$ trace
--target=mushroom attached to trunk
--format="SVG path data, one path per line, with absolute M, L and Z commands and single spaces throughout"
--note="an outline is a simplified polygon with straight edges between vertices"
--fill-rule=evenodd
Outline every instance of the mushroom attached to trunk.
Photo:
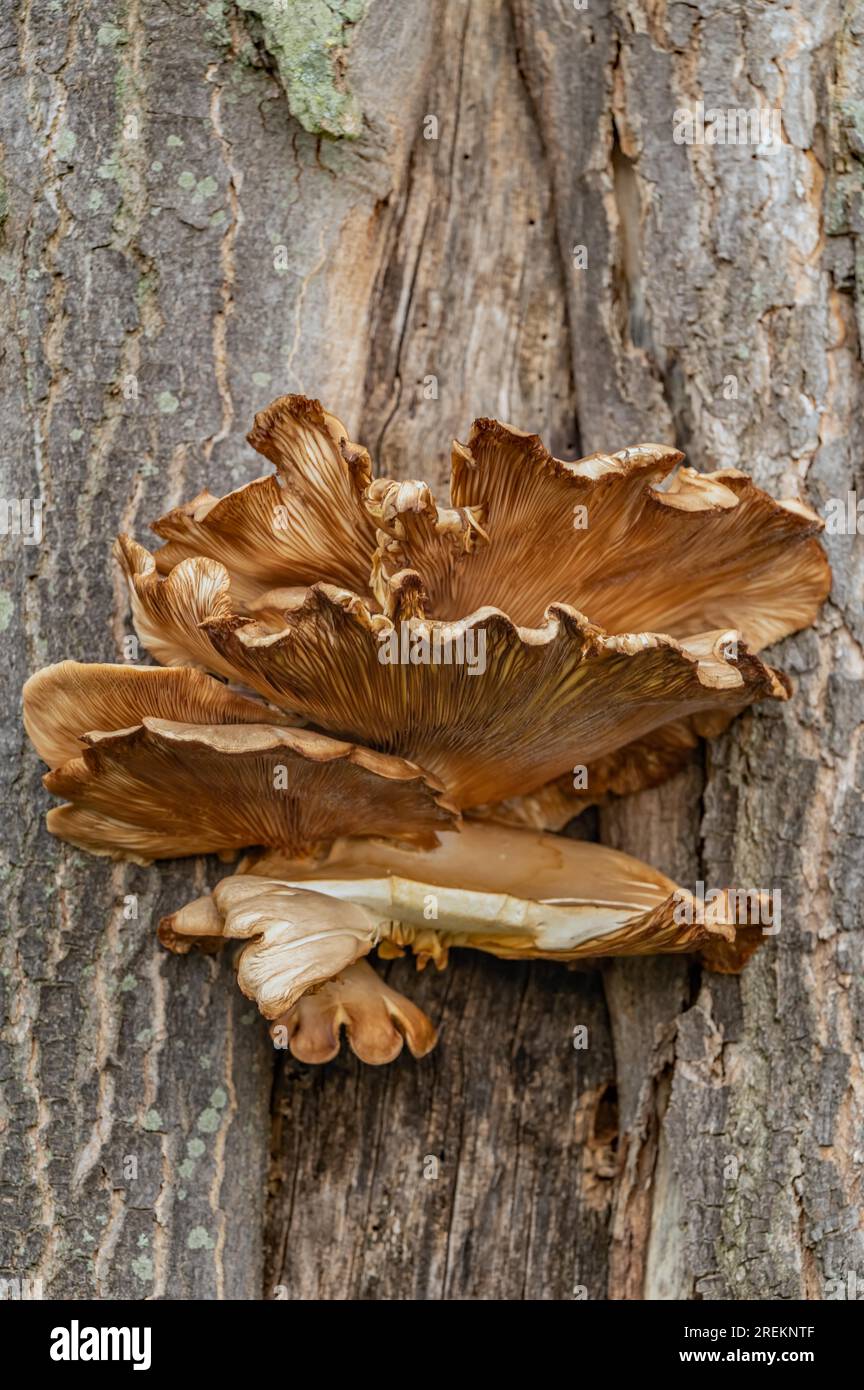
M 814 515 L 798 502 L 774 502 L 735 469 L 702 476 L 681 467 L 676 449 L 650 444 L 568 463 L 551 457 L 537 437 L 487 419 L 476 421 L 465 444 L 454 444 L 449 504 L 439 507 L 425 482 L 374 478 L 370 457 L 316 401 L 283 396 L 258 416 L 249 439 L 277 470 L 222 499 L 204 493 L 155 524 L 165 543 L 155 557 L 127 537 L 117 542 L 138 635 L 164 669 L 62 663 L 33 676 L 25 688 L 25 723 L 49 767 L 44 784 L 67 801 L 47 817 L 51 831 L 95 853 L 139 860 L 256 848 L 241 872 L 163 922 L 159 935 L 175 951 L 244 939 L 238 980 L 300 1057 L 332 1056 L 343 1024 L 358 1054 L 376 1062 L 393 1057 L 405 1038 L 417 1056 L 435 1041 L 431 1024 L 371 972 L 364 958 L 373 948 L 443 965 L 451 947 L 471 946 L 505 957 L 571 961 L 611 954 L 701 950 L 716 968 L 735 968 L 759 939 L 751 911 L 721 894 L 707 911 L 668 878 L 607 848 L 468 821 L 459 834 L 460 812 L 557 826 L 590 801 L 655 783 L 679 766 L 699 736 L 715 733 L 753 701 L 789 698 L 790 682 L 755 655 L 761 647 L 812 622 L 831 582 Z
M 280 713 L 238 696 L 197 671 L 151 671 L 145 668 L 85 667 L 67 662 L 32 676 L 24 691 L 25 720 L 38 749 L 48 761 L 73 753 L 43 777 L 47 788 L 68 801 L 47 814 L 51 832 L 90 852 L 147 862 L 151 859 L 244 849 L 251 845 L 280 846 L 295 854 L 344 834 L 423 838 L 454 824 L 457 814 L 438 783 L 408 762 L 302 728 L 285 727 Z M 220 718 L 220 723 L 193 723 L 195 716 Z
M 699 738 L 716 732 L 752 700 L 785 695 L 783 679 L 755 660 L 759 649 L 812 622 L 830 586 L 830 571 L 817 537 L 822 521 L 798 500 L 775 501 L 735 468 L 704 474 L 680 466 L 683 455 L 669 445 L 647 444 L 569 462 L 553 458 L 537 436 L 490 419 L 475 420 L 465 444 L 453 443 L 449 500 L 440 506 L 424 481 L 372 478 L 372 462 L 336 417 L 303 396 L 284 396 L 258 415 L 248 440 L 277 466 L 276 478 L 259 479 L 222 499 L 199 498 L 154 524 L 167 543 L 154 559 L 130 541 L 122 545 L 141 637 L 160 660 L 190 661 L 247 683 L 269 700 L 301 711 L 330 731 L 412 759 L 447 777 L 413 720 L 413 705 L 428 698 L 427 682 L 415 671 L 370 672 L 369 661 L 399 643 L 398 664 L 412 664 L 425 635 L 448 651 L 518 633 L 526 645 L 545 646 L 562 615 L 603 641 L 607 653 L 666 648 L 655 683 L 672 675 L 670 706 L 652 696 L 638 718 L 619 717 L 619 737 L 585 740 L 576 726 L 565 758 L 531 758 L 532 785 L 475 775 L 454 790 L 462 802 L 495 819 L 559 827 L 590 803 L 655 784 L 681 767 Z M 683 701 L 672 668 L 675 642 L 682 653 L 721 645 L 741 677 L 738 694 L 711 700 L 712 681 Z M 447 719 L 449 744 L 472 741 L 470 702 L 485 703 L 489 692 L 459 692 L 462 719 L 451 720 L 443 677 L 431 696 Z M 344 681 L 315 647 L 335 640 L 352 676 Z M 186 627 L 174 599 L 191 581 L 200 566 Z M 638 686 L 647 668 L 638 665 L 620 676 L 619 689 Z M 573 767 L 588 768 L 588 787 L 571 785 Z M 558 651 L 534 654 L 534 666 L 554 664 Z M 361 651 L 363 627 L 380 646 Z M 498 756 L 480 743 L 478 764 Z M 570 652 L 561 677 L 572 689 Z M 557 711 L 559 737 L 569 716 L 566 708 Z M 363 707 L 366 690 L 377 706 L 373 716 Z M 302 688 L 314 676 L 318 697 Z M 467 667 L 478 678 L 480 660 Z
M 711 947 L 715 966 L 734 968 L 758 942 L 758 932 L 728 895 L 720 895 L 706 907 L 672 880 L 627 855 L 600 845 L 466 820 L 460 832 L 441 832 L 437 847 L 426 850 L 379 840 L 338 839 L 322 854 L 296 859 L 272 851 L 241 865 L 242 872 L 222 880 L 212 893 L 162 920 L 159 937 L 169 949 L 185 951 L 194 943 L 208 949 L 217 939 L 255 938 L 239 957 L 238 983 L 267 1017 L 293 1037 L 302 997 L 345 971 L 375 946 L 384 959 L 412 950 L 421 969 L 430 959 L 442 970 L 452 948 L 475 948 L 505 959 L 539 958 L 567 962 L 624 954 L 685 953 Z

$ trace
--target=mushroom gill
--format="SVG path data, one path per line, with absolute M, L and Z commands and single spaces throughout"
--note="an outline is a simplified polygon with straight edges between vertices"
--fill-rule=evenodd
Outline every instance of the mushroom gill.
M 486 608 L 450 624 L 426 617 L 415 576 L 404 572 L 397 580 L 391 616 L 375 614 L 357 597 L 321 584 L 308 591 L 305 601 L 284 613 L 282 630 L 237 618 L 216 618 L 202 624 L 219 655 L 239 680 L 333 734 L 411 759 L 438 776 L 463 809 L 533 792 L 575 766 L 586 766 L 590 786 L 592 765 L 672 721 L 724 710 L 730 717 L 757 699 L 788 699 L 788 682 L 741 646 L 728 656 L 738 638 L 735 632 L 701 633 L 681 642 L 654 632 L 609 636 L 570 607 L 551 605 L 540 628 L 518 628 L 502 612 Z
M 775 502 L 737 470 L 695 474 L 672 447 L 650 444 L 570 462 L 554 459 L 536 436 L 490 420 L 476 420 L 465 444 L 453 445 L 450 497 L 440 506 L 424 481 L 374 478 L 370 456 L 316 400 L 286 395 L 258 415 L 249 439 L 277 470 L 219 499 L 206 492 L 154 523 L 164 545 L 154 556 L 127 536 L 116 542 L 136 629 L 160 668 L 60 663 L 34 675 L 24 689 L 24 718 L 30 737 L 50 768 L 44 785 L 67 802 L 48 813 L 50 831 L 91 852 L 136 860 L 253 850 L 240 872 L 162 922 L 159 937 L 176 952 L 243 939 L 238 979 L 299 1057 L 320 1061 L 335 1054 L 343 1027 L 357 1054 L 375 1063 L 395 1056 L 405 1039 L 417 1057 L 435 1042 L 431 1023 L 372 973 L 364 956 L 404 951 L 442 965 L 452 947 L 471 946 L 508 958 L 572 960 L 624 953 L 699 951 L 715 968 L 738 969 L 760 938 L 751 908 L 719 893 L 706 914 L 666 876 L 606 848 L 461 818 L 459 814 L 557 828 L 586 804 L 655 784 L 683 764 L 700 736 L 712 736 L 756 700 L 788 700 L 791 684 L 756 653 L 814 619 L 831 581 L 814 514 L 799 502 Z
M 262 705 L 234 694 L 214 680 L 195 671 L 102 666 L 88 667 L 69 662 L 41 671 L 28 682 L 24 692 L 24 721 L 39 752 L 53 766 L 43 779 L 47 788 L 68 801 L 48 813 L 48 829 L 91 853 L 148 860 L 241 849 L 254 845 L 293 847 L 295 852 L 342 834 L 427 837 L 454 824 L 455 812 L 439 783 L 408 762 L 307 729 L 283 727 L 284 717 Z M 196 722 L 211 717 L 220 723 Z
M 680 638 L 719 628 L 736 628 L 754 652 L 811 623 L 831 586 L 827 559 L 816 538 L 824 523 L 799 500 L 774 501 L 737 468 L 702 474 L 680 465 L 684 455 L 668 445 L 644 444 L 571 462 L 553 458 L 539 437 L 491 419 L 475 419 L 465 444 L 453 442 L 449 504 L 439 506 L 426 482 L 373 477 L 368 451 L 349 441 L 345 427 L 316 401 L 291 395 L 279 398 L 258 415 L 248 441 L 276 465 L 277 475 L 255 481 L 219 500 L 205 493 L 152 524 L 168 543 L 155 555 L 159 572 L 168 573 L 180 560 L 198 555 L 221 562 L 229 572 L 233 602 L 244 605 L 269 590 L 327 583 L 368 598 L 371 588 L 384 610 L 388 581 L 402 569 L 417 569 L 427 593 L 430 617 L 455 620 L 486 606 L 499 607 L 516 625 L 537 626 L 551 602 L 572 606 L 611 634 L 648 630 Z
M 245 638 L 278 631 L 286 611 L 302 606 L 304 590 L 320 584 L 345 591 L 374 617 L 392 614 L 403 570 L 415 571 L 425 596 L 423 615 L 428 621 L 463 622 L 493 607 L 517 628 L 542 628 L 552 607 L 573 609 L 610 636 L 672 637 L 685 645 L 709 632 L 731 632 L 750 655 L 812 622 L 830 587 L 830 568 L 816 536 L 823 522 L 798 500 L 775 501 L 735 468 L 702 474 L 681 466 L 682 454 L 668 445 L 646 444 L 570 462 L 553 458 L 538 436 L 486 418 L 474 421 L 465 444 L 453 443 L 449 502 L 439 506 L 426 482 L 372 477 L 372 461 L 336 417 L 303 396 L 283 396 L 258 415 L 248 440 L 277 466 L 276 478 L 259 479 L 220 500 L 206 495 L 153 524 L 167 543 L 152 561 L 137 551 L 123 560 L 130 578 L 142 638 L 159 660 L 191 661 L 224 675 L 231 663 L 197 628 L 203 621 L 237 629 L 251 617 L 257 625 Z M 558 826 L 587 804 L 656 783 L 680 767 L 700 736 L 723 727 L 736 711 L 721 702 L 704 713 L 670 715 L 671 729 L 659 722 L 599 758 L 589 776 L 590 787 L 573 792 L 561 769 L 544 788 L 506 795 L 483 809 L 493 818 Z M 174 565 L 195 555 L 223 563 L 225 571 L 209 616 L 193 603 L 185 636 L 171 648 L 153 635 L 177 610 L 143 573 L 148 568 L 170 576 Z M 273 516 L 285 513 L 284 491 L 288 490 L 290 521 L 274 538 Z M 214 573 L 201 558 L 201 586 L 209 591 Z M 368 737 L 349 721 L 337 727 L 341 735 Z M 273 700 L 259 662 L 256 690 Z
M 154 556 L 159 572 L 167 573 L 186 557 L 205 556 L 222 563 L 230 573 L 234 602 L 249 603 L 270 589 L 305 585 L 319 578 L 365 592 L 370 581 L 370 558 L 375 546 L 374 527 L 362 503 L 363 491 L 371 483 L 371 462 L 365 449 L 349 442 L 344 425 L 316 401 L 297 395 L 281 398 L 257 415 L 247 441 L 276 466 L 276 474 L 259 478 L 220 499 L 206 492 L 154 522 L 152 528 L 166 543 Z

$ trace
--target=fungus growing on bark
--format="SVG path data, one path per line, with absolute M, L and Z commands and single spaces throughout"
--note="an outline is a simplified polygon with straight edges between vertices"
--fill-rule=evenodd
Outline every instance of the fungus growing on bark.
M 475 948 L 506 959 L 539 958 L 567 962 L 603 956 L 693 952 L 710 946 L 714 968 L 735 967 L 736 955 L 759 940 L 747 927 L 748 916 L 726 893 L 704 906 L 672 880 L 631 857 L 607 847 L 526 830 L 466 821 L 459 832 L 443 832 L 436 847 L 426 850 L 376 840 L 338 839 L 323 853 L 296 859 L 273 851 L 246 862 L 239 873 L 222 880 L 211 893 L 162 920 L 159 937 L 169 949 L 185 953 L 194 944 L 211 950 L 222 939 L 253 939 L 240 956 L 237 981 L 266 1017 L 292 1031 L 301 998 L 342 974 L 375 947 L 384 959 L 413 951 L 420 969 L 430 961 L 443 970 L 452 948 Z
M 222 499 L 200 498 L 153 524 L 167 544 L 152 558 L 128 541 L 124 558 L 141 638 L 158 660 L 190 662 L 250 684 L 267 698 L 284 704 L 294 693 L 283 670 L 281 687 L 271 687 L 269 665 L 280 660 L 280 640 L 292 641 L 300 627 L 314 643 L 315 614 L 322 630 L 339 623 L 338 605 L 368 627 L 383 653 L 389 641 L 381 625 L 389 616 L 403 646 L 419 641 L 418 624 L 429 623 L 431 640 L 457 625 L 449 647 L 476 638 L 498 609 L 508 630 L 548 631 L 552 615 L 574 611 L 599 635 L 633 644 L 656 637 L 677 639 L 685 648 L 711 641 L 751 664 L 738 702 L 730 695 L 711 703 L 698 691 L 696 712 L 652 710 L 649 729 L 595 757 L 586 788 L 575 788 L 562 772 L 589 759 L 575 755 L 541 786 L 493 793 L 506 805 L 484 804 L 483 815 L 556 828 L 591 802 L 656 784 L 681 766 L 700 737 L 718 732 L 743 705 L 769 694 L 783 698 L 782 685 L 751 663 L 759 649 L 811 623 L 830 587 L 829 564 L 816 538 L 822 521 L 798 500 L 775 501 L 735 468 L 703 475 L 679 466 L 683 455 L 666 445 L 645 445 L 570 462 L 553 459 L 538 437 L 485 418 L 474 422 L 466 444 L 453 444 L 449 505 L 439 506 L 425 482 L 371 478 L 372 462 L 337 418 L 303 396 L 285 396 L 257 415 L 249 441 L 277 467 L 277 476 L 257 480 Z M 421 761 L 426 750 L 402 727 L 383 734 L 361 709 L 328 719 L 310 709 L 327 729 Z M 149 577 L 157 567 L 178 590 L 190 582 L 190 570 L 179 562 L 196 558 L 198 594 L 178 611 Z M 210 559 L 224 565 L 216 596 Z M 313 649 L 293 669 L 315 664 Z M 164 640 L 167 608 L 172 647 Z
M 349 442 L 344 425 L 316 402 L 297 395 L 281 398 L 257 415 L 248 442 L 274 465 L 277 472 L 260 478 L 219 499 L 205 492 L 155 522 L 152 529 L 167 543 L 154 556 L 160 573 L 168 574 L 181 560 L 201 555 L 222 563 L 230 575 L 233 601 L 248 604 L 272 589 L 306 585 L 321 580 L 365 592 L 370 582 L 370 557 L 376 547 L 374 524 L 363 503 L 364 490 L 372 481 L 371 461 L 366 450 Z
M 53 767 L 43 780 L 47 788 L 68 802 L 48 812 L 49 831 L 90 852 L 141 861 L 241 849 L 256 844 L 279 845 L 297 852 L 342 834 L 422 837 L 454 823 L 454 811 L 437 782 L 407 762 L 303 728 L 278 727 L 281 716 L 263 706 L 232 694 L 217 682 L 194 671 L 175 672 L 106 666 L 84 667 L 68 661 L 32 676 L 24 690 L 25 723 L 37 749 Z M 194 722 L 194 715 L 219 715 L 223 723 Z M 184 716 L 182 720 L 161 717 L 164 713 Z M 57 710 L 57 725 L 52 724 L 50 710 Z
M 239 873 L 161 923 L 160 938 L 174 951 L 245 939 L 237 978 L 298 1056 L 321 1061 L 335 1053 L 341 1026 L 366 1061 L 389 1061 L 405 1040 L 418 1057 L 435 1042 L 428 1020 L 375 976 L 363 958 L 373 949 L 443 964 L 451 947 L 472 946 L 509 958 L 581 959 L 610 954 L 701 950 L 716 968 L 736 968 L 758 939 L 750 911 L 721 896 L 705 914 L 670 879 L 605 847 L 460 819 L 458 812 L 536 826 L 560 826 L 587 803 L 654 784 L 679 767 L 700 737 L 714 734 L 754 700 L 789 699 L 789 681 L 757 656 L 758 649 L 813 621 L 831 580 L 813 514 L 798 502 L 776 503 L 736 470 L 697 475 L 667 446 L 648 445 L 569 463 L 551 458 L 538 438 L 490 420 L 476 421 L 466 443 L 453 446 L 450 498 L 441 507 L 423 482 L 374 478 L 370 457 L 316 401 L 284 396 L 257 417 L 249 440 L 277 469 L 221 499 L 203 493 L 154 524 L 165 545 L 153 555 L 125 536 L 117 544 L 139 638 L 165 669 L 61 663 L 32 676 L 25 689 L 25 722 L 49 768 L 45 786 L 68 801 L 47 817 L 51 831 L 92 852 L 142 860 L 258 847 Z

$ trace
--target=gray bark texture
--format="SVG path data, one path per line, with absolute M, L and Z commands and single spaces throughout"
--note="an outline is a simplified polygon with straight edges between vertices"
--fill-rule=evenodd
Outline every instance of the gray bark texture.
M 256 411 L 285 390 L 318 396 L 371 451 L 379 471 L 445 484 L 450 440 L 484 414 L 536 431 L 561 456 L 674 440 L 698 469 L 740 465 L 777 496 L 801 493 L 816 509 L 861 488 L 864 91 L 864 11 L 840 0 L 328 0 L 22 0 L 1 10 L 2 497 L 45 499 L 43 543 L 1 537 L 4 828 L 0 1141 L 0 1278 L 42 1279 L 46 1297 L 485 1299 L 828 1299 L 862 1287 L 862 1005 L 862 538 L 826 536 L 836 584 L 818 626 L 770 653 L 797 683 L 790 704 L 753 709 L 670 783 L 582 818 L 575 830 L 643 857 L 685 883 L 782 889 L 782 924 L 738 978 L 710 974 L 683 959 L 630 959 L 585 972 L 458 953 L 443 975 L 394 961 L 386 974 L 441 1025 L 441 1044 L 426 1060 L 368 1069 L 349 1054 L 318 1070 L 274 1054 L 255 1009 L 238 994 L 228 956 L 171 958 L 155 943 L 155 921 L 218 879 L 216 861 L 184 861 L 145 869 L 88 858 L 46 835 L 39 763 L 19 726 L 20 686 L 31 671 L 60 658 L 119 661 L 132 625 L 108 546 L 119 529 L 147 539 L 146 523 L 206 486 L 220 494 L 263 471 L 243 439 Z M 742 144 L 690 147 L 672 141 L 675 109 L 779 108 L 784 144 L 768 156 Z M 588 1049 L 573 1048 L 576 1025 L 588 1027 Z

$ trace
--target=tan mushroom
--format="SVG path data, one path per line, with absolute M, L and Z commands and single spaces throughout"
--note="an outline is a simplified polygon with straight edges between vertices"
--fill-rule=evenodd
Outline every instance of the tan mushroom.
M 755 651 L 812 622 L 831 585 L 827 560 L 815 536 L 823 528 L 819 517 L 797 501 L 777 502 L 754 486 L 745 473 L 732 469 L 702 475 L 684 467 L 672 475 L 684 456 L 671 447 L 649 444 L 569 463 L 552 458 L 538 437 L 491 420 L 475 421 L 466 446 L 453 445 L 450 506 L 469 515 L 481 506 L 486 543 L 470 547 L 470 557 L 445 569 L 430 562 L 408 538 L 395 568 L 418 568 L 429 596 L 430 613 L 442 618 L 459 618 L 484 604 L 499 607 L 517 624 L 537 625 L 550 602 L 570 604 L 611 634 L 652 630 L 682 639 L 703 631 L 734 627 Z
M 476 421 L 466 444 L 454 444 L 450 498 L 440 507 L 425 482 L 373 479 L 370 457 L 316 401 L 285 396 L 259 415 L 249 439 L 278 470 L 221 499 L 204 493 L 155 524 L 165 544 L 155 557 L 125 536 L 117 546 L 140 639 L 165 669 L 59 664 L 35 675 L 25 688 L 25 723 L 48 765 L 45 786 L 68 801 L 48 814 L 51 831 L 92 852 L 140 860 L 258 847 L 239 872 L 161 924 L 160 937 L 175 952 L 244 939 L 237 977 L 299 1058 L 319 1060 L 334 1055 L 343 1026 L 357 1054 L 376 1063 L 394 1057 L 405 1039 L 418 1057 L 435 1041 L 430 1022 L 374 975 L 363 959 L 372 949 L 445 964 L 450 947 L 471 946 L 508 958 L 584 959 L 609 954 L 698 951 L 716 968 L 737 969 L 760 938 L 751 906 L 719 894 L 707 913 L 669 879 L 610 849 L 469 820 L 459 834 L 459 810 L 534 826 L 559 825 L 590 801 L 652 785 L 681 765 L 700 735 L 712 735 L 754 700 L 789 698 L 790 683 L 755 652 L 812 621 L 831 581 L 813 515 L 798 502 L 775 503 L 735 469 L 703 476 L 681 468 L 676 450 L 653 444 L 569 463 L 552 458 L 537 437 L 488 420 Z
M 361 960 L 345 969 L 315 992 L 305 994 L 292 1009 L 274 1023 L 270 1032 L 277 1047 L 287 1047 L 298 1060 L 308 1063 L 322 1063 L 332 1060 L 339 1052 L 341 1027 L 345 1030 L 351 1049 L 363 1062 L 374 1065 L 389 1063 L 399 1055 L 405 1041 L 415 1059 L 423 1057 L 435 1046 L 437 1036 L 433 1025 L 420 1009 L 381 979 L 366 961 Z
M 173 657 L 151 632 L 166 622 L 154 591 L 140 631 L 159 660 L 192 660 L 224 675 L 236 667 L 237 650 L 243 643 L 274 638 L 292 610 L 303 609 L 303 588 L 319 584 L 348 591 L 338 601 L 391 617 L 405 598 L 404 570 L 417 571 L 423 619 L 462 622 L 498 608 L 516 629 L 544 628 L 554 607 L 573 609 L 610 637 L 675 638 L 686 647 L 709 633 L 733 632 L 749 654 L 812 622 L 830 586 L 830 571 L 816 536 L 822 521 L 798 500 L 776 502 L 735 468 L 704 475 L 679 466 L 682 454 L 666 445 L 645 445 L 570 462 L 554 459 L 537 436 L 488 419 L 475 421 L 465 444 L 454 443 L 449 505 L 439 506 L 425 482 L 371 479 L 371 461 L 335 417 L 304 397 L 285 396 L 258 416 L 249 441 L 276 464 L 278 480 L 296 501 L 286 533 L 273 544 L 270 510 L 276 496 L 261 502 L 262 479 L 220 501 L 199 499 L 154 525 L 170 542 L 155 557 L 163 574 L 182 557 L 206 556 L 227 566 L 209 619 L 200 619 L 201 602 L 191 603 L 185 641 L 175 642 Z M 730 709 L 728 701 L 658 723 L 593 759 L 588 788 L 573 788 L 563 763 L 548 785 L 505 795 L 482 810 L 492 818 L 557 827 L 589 803 L 657 783 L 682 765 L 700 735 L 721 728 L 752 696 Z M 380 741 L 368 723 L 321 721 L 327 728 L 423 759 L 422 751 Z M 264 661 L 255 660 L 254 687 L 268 699 L 288 698 L 270 687 Z M 140 606 L 145 552 L 135 552 L 133 585 Z M 201 620 L 210 624 L 210 654 L 202 654 Z M 201 560 L 201 588 L 210 590 L 214 572 Z M 224 650 L 230 632 L 236 633 L 231 661 Z
M 270 1032 L 276 1048 L 288 1048 L 302 1062 L 330 1061 L 338 1052 L 343 1025 L 352 1050 L 364 1061 L 376 1065 L 394 1060 L 406 1040 L 414 1057 L 422 1057 L 434 1046 L 437 1033 L 422 1011 L 382 981 L 362 957 L 382 939 L 372 915 L 362 907 L 339 897 L 251 874 L 226 878 L 211 895 L 197 900 L 159 922 L 159 939 L 172 952 L 184 955 L 194 946 L 208 953 L 232 940 L 248 940 L 238 960 L 238 983 L 246 996 L 255 1000 L 264 1016 L 274 1022 Z
M 220 657 L 241 681 L 331 732 L 412 759 L 438 776 L 462 808 L 532 793 L 574 766 L 590 766 L 672 721 L 725 710 L 729 718 L 755 700 L 788 698 L 788 682 L 737 643 L 736 632 L 702 633 L 682 642 L 653 632 L 610 637 L 573 609 L 553 604 L 539 629 L 518 628 L 496 610 L 484 609 L 452 624 L 426 618 L 416 577 L 409 572 L 397 577 L 391 616 L 372 613 L 360 599 L 322 584 L 310 590 L 304 603 L 285 613 L 282 632 L 248 621 L 218 618 L 203 624 Z
M 91 731 L 125 729 L 140 723 L 146 715 L 189 724 L 220 725 L 262 723 L 285 726 L 291 722 L 286 714 L 227 689 L 225 685 L 196 670 L 185 668 L 168 669 L 115 664 L 83 664 L 71 660 L 41 669 L 25 683 L 23 694 L 24 725 L 36 750 L 51 769 L 83 754 L 87 746 L 83 736 Z
M 209 950 L 218 939 L 253 938 L 240 957 L 238 979 L 245 995 L 256 1000 L 263 1014 L 286 1028 L 281 1045 L 295 1033 L 307 992 L 344 973 L 375 946 L 384 958 L 413 951 L 420 969 L 431 960 L 442 970 L 452 948 L 471 947 L 508 959 L 541 958 L 567 962 L 604 956 L 709 951 L 713 968 L 735 970 L 758 943 L 761 903 L 738 904 L 729 893 L 714 895 L 705 905 L 672 880 L 627 855 L 603 846 L 543 834 L 467 821 L 459 833 L 442 832 L 436 848 L 424 850 L 376 840 L 338 839 L 324 853 L 298 858 L 270 851 L 219 883 L 210 897 L 199 899 L 161 922 L 160 939 L 172 950 L 185 952 L 193 943 Z M 432 1032 L 425 1033 L 402 1003 L 403 1019 L 414 1055 L 432 1046 Z M 332 1021 L 333 1001 L 348 999 L 343 985 L 303 1015 L 310 1029 L 317 1010 Z M 336 1038 L 331 1029 L 327 1034 L 329 1049 Z
M 419 571 L 432 618 L 459 619 L 488 605 L 501 609 L 517 626 L 538 626 L 552 602 L 574 607 L 611 634 L 651 631 L 681 638 L 709 630 L 736 628 L 754 652 L 812 622 L 830 587 L 830 570 L 816 535 L 823 527 L 819 517 L 797 500 L 774 501 L 737 468 L 704 474 L 679 466 L 684 455 L 667 445 L 647 444 L 569 462 L 551 457 L 539 437 L 487 418 L 474 421 L 466 444 L 453 443 L 449 503 L 438 506 L 426 482 L 374 479 L 367 450 L 349 441 L 344 425 L 315 401 L 284 395 L 258 415 L 248 441 L 276 465 L 277 476 L 258 480 L 219 500 L 206 493 L 153 524 L 167 543 L 155 556 L 159 571 L 166 574 L 182 559 L 200 555 L 222 562 L 230 574 L 232 600 L 242 610 L 269 590 L 327 583 L 367 598 L 372 587 L 384 611 L 389 580 L 403 568 Z M 273 526 L 287 506 L 286 525 Z
M 257 415 L 248 442 L 275 465 L 277 474 L 262 477 L 220 499 L 206 492 L 153 523 L 153 530 L 167 542 L 155 555 L 159 570 L 166 574 L 188 556 L 206 556 L 222 563 L 230 571 L 232 599 L 237 603 L 251 603 L 269 589 L 305 585 L 320 579 L 366 592 L 369 584 L 371 556 L 375 547 L 374 526 L 362 503 L 363 491 L 371 481 L 371 463 L 365 449 L 349 442 L 344 425 L 317 402 L 301 396 L 282 397 Z
M 259 845 L 292 847 L 295 853 L 344 833 L 427 837 L 454 823 L 455 813 L 436 782 L 410 763 L 306 729 L 281 727 L 282 715 L 240 697 L 198 671 L 162 671 L 116 666 L 83 667 L 71 662 L 45 669 L 27 683 L 24 694 L 25 722 L 36 746 L 53 768 L 44 778 L 46 787 L 69 802 L 48 812 L 48 829 L 89 852 L 140 860 L 233 850 Z M 219 723 L 193 722 L 208 716 L 219 718 Z

